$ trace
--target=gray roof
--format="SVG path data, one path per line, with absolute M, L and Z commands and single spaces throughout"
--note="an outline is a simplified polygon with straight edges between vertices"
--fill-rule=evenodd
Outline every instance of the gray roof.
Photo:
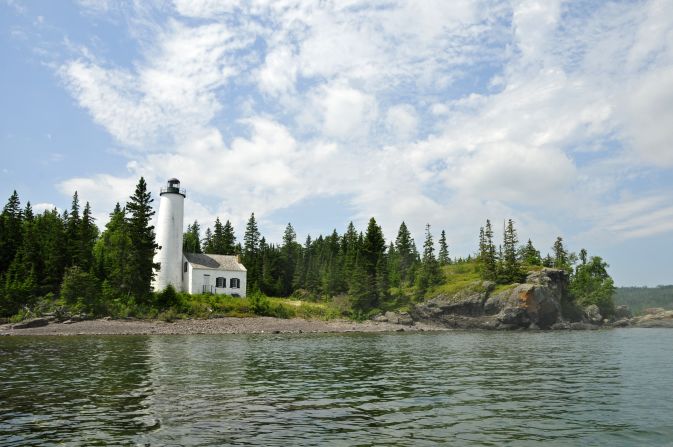
M 231 255 L 203 254 L 195 253 L 183 253 L 188 262 L 195 268 L 231 271 L 246 271 L 245 266 L 237 261 L 237 256 Z

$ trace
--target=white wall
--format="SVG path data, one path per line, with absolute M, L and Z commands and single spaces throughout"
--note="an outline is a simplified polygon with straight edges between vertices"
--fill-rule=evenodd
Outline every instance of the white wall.
M 227 295 L 237 294 L 242 297 L 246 296 L 246 282 L 247 272 L 243 271 L 231 271 L 193 268 L 191 264 L 188 264 L 188 271 L 185 275 L 183 290 L 191 294 L 199 294 L 203 292 L 204 278 L 205 275 L 210 275 L 210 286 L 212 286 L 212 291 L 217 294 L 229 294 Z M 226 287 L 222 288 L 216 288 L 216 277 L 224 277 L 226 280 Z M 238 278 L 240 282 L 240 288 L 230 288 L 230 280 L 233 278 Z
M 160 198 L 156 237 L 157 244 L 161 247 L 157 252 L 153 261 L 160 263 L 160 270 L 156 274 L 153 285 L 155 291 L 163 290 L 169 284 L 173 285 L 176 289 L 180 289 L 182 282 L 182 259 L 184 196 L 176 193 L 163 193 Z

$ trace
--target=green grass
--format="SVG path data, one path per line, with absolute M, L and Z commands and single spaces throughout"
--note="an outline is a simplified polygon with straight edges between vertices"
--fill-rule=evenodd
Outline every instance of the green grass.
M 508 291 L 513 289 L 518 285 L 515 283 L 513 284 L 498 284 L 490 294 L 494 295 Z
M 453 296 L 466 289 L 475 290 L 475 288 L 480 286 L 481 278 L 476 263 L 462 263 L 449 265 L 442 268 L 444 279 L 443 283 L 430 289 L 425 296 L 435 296 L 441 294 L 449 296 Z

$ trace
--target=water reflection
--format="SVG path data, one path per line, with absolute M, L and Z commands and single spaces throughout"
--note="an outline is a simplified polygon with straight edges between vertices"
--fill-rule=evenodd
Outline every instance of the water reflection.
M 121 339 L 100 337 L 92 338 L 36 338 L 10 338 L 2 340 L 2 360 L 0 364 L 0 376 L 3 385 L 0 391 L 0 439 L 4 445 L 33 445 L 48 443 L 105 444 L 136 433 L 154 429 L 154 421 L 147 418 L 148 410 L 145 400 L 152 391 L 148 381 L 149 368 L 146 337 L 130 337 Z
M 438 445 L 500 445 L 514 442 L 518 445 L 593 445 L 597 444 L 624 445 L 663 444 L 673 433 L 673 360 L 669 352 L 673 332 L 627 330 L 586 333 L 506 333 L 456 332 L 440 334 L 364 334 L 30 338 L 0 339 L 0 445 L 50 444 L 60 442 L 76 445 L 108 444 L 171 445 Z

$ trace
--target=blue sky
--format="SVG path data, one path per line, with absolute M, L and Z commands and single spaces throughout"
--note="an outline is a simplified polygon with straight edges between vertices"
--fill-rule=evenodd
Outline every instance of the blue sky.
M 489 218 L 497 224 L 510 217 L 516 221 L 520 239 L 531 238 L 544 255 L 559 234 L 573 252 L 583 248 L 608 260 L 617 285 L 673 284 L 673 1 L 402 1 L 203 0 L 127 1 L 84 0 L 69 2 L 1 0 L 0 101 L 0 195 L 8 197 L 14 189 L 39 209 L 68 206 L 74 190 L 91 203 L 101 226 L 116 201 L 125 201 L 141 174 L 156 192 L 168 177 L 179 177 L 187 191 L 186 220 L 211 226 L 216 216 L 231 220 L 239 232 L 254 210 L 268 239 L 279 242 L 285 224 L 291 220 L 301 240 L 308 234 L 342 232 L 351 219 L 361 228 L 374 215 L 390 239 L 404 219 L 420 243 L 427 222 L 436 236 L 445 228 L 452 254 L 464 257 L 475 250 L 479 227 Z

